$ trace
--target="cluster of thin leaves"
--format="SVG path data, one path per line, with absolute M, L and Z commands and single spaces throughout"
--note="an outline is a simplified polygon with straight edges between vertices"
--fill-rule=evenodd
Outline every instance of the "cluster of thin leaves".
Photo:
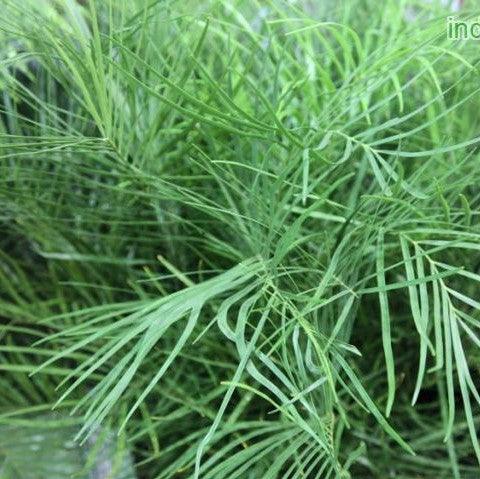
M 17 423 L 24 415 L 56 409 L 75 414 L 83 420 L 76 440 L 85 442 L 105 422 L 119 431 L 134 456 L 139 477 L 210 479 L 259 478 L 476 478 L 480 470 L 479 420 L 480 270 L 479 54 L 475 42 L 452 42 L 445 35 L 446 10 L 430 2 L 356 0 L 338 2 L 236 1 L 4 0 L 0 20 L 0 304 L 0 424 Z

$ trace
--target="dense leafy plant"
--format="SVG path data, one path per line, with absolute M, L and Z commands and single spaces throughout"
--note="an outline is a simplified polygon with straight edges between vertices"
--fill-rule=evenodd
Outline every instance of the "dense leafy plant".
M 451 42 L 444 33 L 447 12 L 433 2 L 346 0 L 342 2 L 216 1 L 6 0 L 2 3 L 0 162 L 1 179 L 0 298 L 0 425 L 55 408 L 83 418 L 77 441 L 86 441 L 102 423 L 117 429 L 134 456 L 139 478 L 285 478 L 374 477 L 475 478 L 480 470 L 478 369 L 480 252 L 479 55 L 476 42 Z

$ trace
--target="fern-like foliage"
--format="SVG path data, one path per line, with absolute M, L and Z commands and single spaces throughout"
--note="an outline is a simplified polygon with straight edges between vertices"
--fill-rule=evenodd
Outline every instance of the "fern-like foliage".
M 477 43 L 446 38 L 446 2 L 346 0 L 335 2 L 228 0 L 205 1 L 143 0 L 3 0 L 0 21 L 0 239 L 0 427 L 13 427 L 19 419 L 55 409 L 73 413 L 78 426 L 71 434 L 81 449 L 106 425 L 119 433 L 133 457 L 138 477 L 165 479 L 385 478 L 477 478 L 480 472 L 479 397 L 480 258 L 479 65 Z M 1 458 L 9 452 L 0 440 Z

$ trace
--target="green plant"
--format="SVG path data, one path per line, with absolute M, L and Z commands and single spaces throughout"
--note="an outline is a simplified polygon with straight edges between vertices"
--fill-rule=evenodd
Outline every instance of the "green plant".
M 479 472 L 478 358 L 480 230 L 479 226 L 480 182 L 478 100 L 479 59 L 476 42 L 451 42 L 446 37 L 446 11 L 431 3 L 411 21 L 405 20 L 413 2 L 350 0 L 318 7 L 307 2 L 220 0 L 199 2 L 90 0 L 80 4 L 70 0 L 5 0 L 0 21 L 2 39 L 0 144 L 1 266 L 0 424 L 28 413 L 60 408 L 80 415 L 83 426 L 76 438 L 81 443 L 105 422 L 125 435 L 140 478 L 278 478 L 378 477 L 475 478 Z

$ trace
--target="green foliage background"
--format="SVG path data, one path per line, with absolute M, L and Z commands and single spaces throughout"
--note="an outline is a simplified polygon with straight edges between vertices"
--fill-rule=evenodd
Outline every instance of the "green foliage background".
M 118 431 L 122 450 L 131 450 L 139 477 L 212 479 L 257 478 L 479 478 L 479 300 L 480 263 L 479 50 L 476 41 L 453 42 L 446 38 L 446 9 L 431 2 L 352 0 L 332 3 L 241 0 L 170 1 L 121 0 L 4 0 L 1 5 L 0 96 L 0 423 L 7 427 L 54 408 L 80 418 L 79 443 L 88 439 L 101 423 Z

